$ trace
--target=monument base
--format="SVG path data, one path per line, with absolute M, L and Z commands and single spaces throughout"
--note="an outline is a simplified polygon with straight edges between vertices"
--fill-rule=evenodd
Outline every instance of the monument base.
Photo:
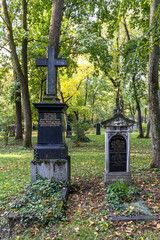
M 68 156 L 67 159 L 43 159 L 35 160 L 31 161 L 31 181 L 32 183 L 36 181 L 41 178 L 44 179 L 48 179 L 55 178 L 53 179 L 57 182 L 63 181 L 64 182 L 70 182 L 70 156 Z
M 103 183 L 105 188 L 108 184 L 109 185 L 115 182 L 116 181 L 123 181 L 129 183 L 131 183 L 131 173 L 129 172 L 108 172 L 110 173 L 105 172 L 104 177 L 104 181 Z

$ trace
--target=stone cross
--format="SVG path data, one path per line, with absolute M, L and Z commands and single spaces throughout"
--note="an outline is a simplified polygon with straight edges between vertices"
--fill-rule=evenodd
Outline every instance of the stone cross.
M 57 97 L 57 67 L 62 67 L 67 66 L 67 60 L 65 59 L 56 59 L 55 56 L 55 50 L 53 46 L 48 46 L 48 58 L 37 58 L 36 61 L 36 66 L 44 67 L 48 67 L 47 76 L 47 85 L 46 94 L 50 96 L 53 96 Z

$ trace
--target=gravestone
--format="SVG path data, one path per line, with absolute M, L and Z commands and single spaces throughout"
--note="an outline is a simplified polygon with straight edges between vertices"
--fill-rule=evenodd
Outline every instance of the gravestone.
M 15 125 L 11 125 L 10 128 L 9 136 L 11 137 L 15 137 Z
M 32 126 L 32 130 L 37 130 L 37 125 L 33 123 Z
M 71 138 L 72 136 L 72 129 L 70 121 L 69 123 L 68 121 L 66 133 L 66 138 Z
M 131 180 L 130 165 L 130 132 L 132 127 L 134 123 L 134 121 L 124 117 L 119 111 L 115 112 L 115 113 L 113 118 L 107 120 L 102 122 L 102 125 L 105 129 L 105 169 L 104 182 L 104 186 L 106 186 L 112 183 L 117 180 L 130 182 Z
M 50 46 L 48 48 L 48 58 L 42 59 L 37 59 L 36 62 L 37 66 L 48 66 L 47 89 L 47 95 L 44 99 L 54 99 L 49 102 L 44 101 L 37 103 L 33 103 L 34 107 L 38 110 L 39 117 L 38 124 L 38 137 L 37 144 L 34 150 L 34 159 L 31 163 L 31 181 L 33 182 L 40 178 L 47 179 L 53 178 L 57 182 L 61 181 L 70 182 L 70 158 L 68 155 L 68 147 L 65 142 L 65 136 L 64 113 L 65 110 L 66 112 L 67 106 L 65 103 L 60 103 L 57 99 L 57 90 L 56 92 L 57 76 L 56 72 L 58 66 L 66 66 L 66 59 L 55 59 L 54 54 L 54 47 Z
M 97 123 L 96 128 L 96 135 L 101 135 L 101 128 L 100 123 Z

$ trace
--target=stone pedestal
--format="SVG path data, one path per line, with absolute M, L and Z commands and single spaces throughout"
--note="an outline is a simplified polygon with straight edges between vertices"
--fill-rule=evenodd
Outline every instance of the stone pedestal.
M 34 159 L 31 163 L 31 178 L 32 182 L 36 181 L 39 178 L 49 179 L 54 178 L 56 182 L 63 181 L 70 182 L 70 158 L 68 155 L 68 147 L 65 143 L 65 136 L 64 117 L 63 117 L 65 109 L 67 108 L 67 105 L 62 103 L 54 103 L 41 102 L 33 104 L 38 110 L 39 115 L 38 126 L 38 139 L 37 144 L 34 150 Z
M 116 113 L 113 118 L 107 120 L 103 122 L 102 123 L 102 124 L 105 128 L 105 166 L 104 183 L 104 187 L 116 181 L 122 181 L 131 182 L 130 165 L 130 135 L 131 127 L 133 126 L 134 122 L 134 121 L 126 118 L 121 114 L 120 113 Z

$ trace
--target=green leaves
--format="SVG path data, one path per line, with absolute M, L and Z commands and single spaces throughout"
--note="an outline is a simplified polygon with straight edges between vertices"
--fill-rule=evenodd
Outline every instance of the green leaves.
M 43 223 L 44 225 L 50 222 L 54 222 L 61 218 L 62 216 L 62 209 L 63 203 L 62 199 L 61 190 L 63 188 L 63 184 L 61 183 L 57 183 L 52 179 L 50 180 L 38 180 L 34 183 L 25 187 L 25 190 L 23 195 L 20 199 L 16 199 L 16 201 L 11 204 L 10 209 L 11 212 L 16 212 L 21 218 L 21 222 L 28 222 L 32 221 L 32 223 L 36 221 Z

